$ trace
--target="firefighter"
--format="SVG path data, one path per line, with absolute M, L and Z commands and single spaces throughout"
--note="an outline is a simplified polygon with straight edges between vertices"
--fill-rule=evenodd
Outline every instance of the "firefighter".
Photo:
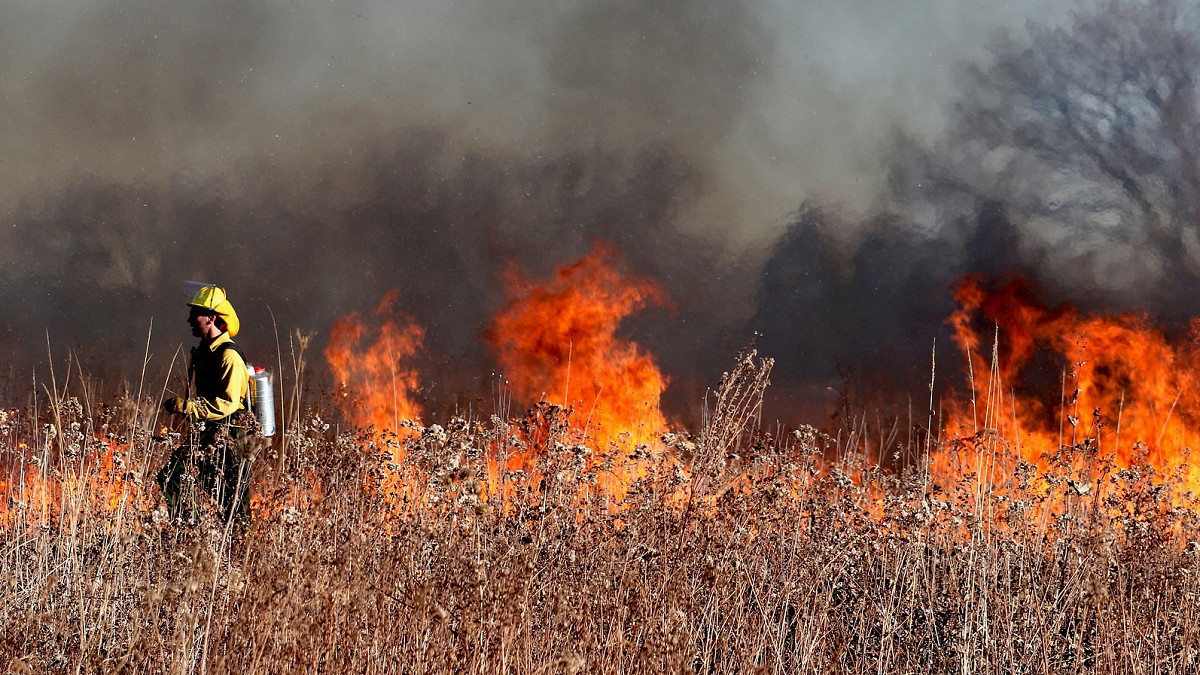
M 194 490 L 185 489 L 185 482 L 195 481 L 195 487 L 212 496 L 220 507 L 223 521 L 232 517 L 244 522 L 248 519 L 247 486 L 249 477 L 248 462 L 243 461 L 237 441 L 254 431 L 254 417 L 247 407 L 249 380 L 245 356 L 232 340 L 240 328 L 239 319 L 223 288 L 206 285 L 198 290 L 189 304 L 188 322 L 200 343 L 191 350 L 188 366 L 190 389 L 195 394 L 187 398 L 175 396 L 162 401 L 167 413 L 183 415 L 192 425 L 191 441 L 178 446 L 157 476 L 172 515 L 179 515 L 184 507 L 195 513 Z M 191 466 L 197 471 L 189 475 Z

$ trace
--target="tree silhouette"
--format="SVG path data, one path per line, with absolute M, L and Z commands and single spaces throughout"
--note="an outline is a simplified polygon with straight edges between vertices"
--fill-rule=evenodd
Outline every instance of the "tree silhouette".
M 1200 310 L 1200 300 L 1183 299 L 1178 292 L 1195 290 L 1200 273 L 1200 170 L 1196 156 L 1200 107 L 1195 74 L 1200 66 L 1200 6 L 1178 0 L 1112 0 L 1075 15 L 1069 26 L 1031 26 L 1027 40 L 1001 35 L 992 46 L 994 61 L 967 69 L 948 135 L 931 148 L 901 143 L 892 182 L 897 202 L 913 219 L 935 218 L 944 226 L 978 225 L 983 205 L 999 205 L 1007 223 L 1016 230 L 1021 263 L 1036 270 L 1045 285 L 1068 299 L 1115 308 L 1134 306 L 1168 314 Z

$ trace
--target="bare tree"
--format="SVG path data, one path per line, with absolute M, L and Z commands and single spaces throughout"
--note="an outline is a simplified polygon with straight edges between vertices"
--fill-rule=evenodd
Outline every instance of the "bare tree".
M 1200 5 L 1182 0 L 1110 0 L 1077 13 L 1067 26 L 1030 25 L 1028 39 L 1002 34 L 993 44 L 994 61 L 965 71 L 963 94 L 955 106 L 950 133 L 932 149 L 901 143 L 893 184 L 897 201 L 910 219 L 940 229 L 942 236 L 979 242 L 978 233 L 951 230 L 979 228 L 983 210 L 1000 208 L 1000 225 L 1013 228 L 1021 265 L 1034 269 L 1049 288 L 1073 299 L 1175 312 L 1200 310 L 1200 300 L 1187 300 L 1178 292 L 1195 290 L 1200 279 L 1200 170 L 1196 156 L 1200 113 L 1196 76 L 1200 63 Z

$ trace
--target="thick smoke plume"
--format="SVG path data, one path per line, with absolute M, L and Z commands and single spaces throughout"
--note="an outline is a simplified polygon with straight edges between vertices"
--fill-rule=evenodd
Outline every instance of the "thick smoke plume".
M 1166 254 L 1178 225 L 1162 214 L 1138 236 L 1111 218 L 1143 218 L 1173 190 L 1152 184 L 1158 160 L 1184 168 L 1184 137 L 1128 160 L 1145 198 L 1117 199 L 1105 214 L 1079 200 L 1073 170 L 1117 196 L 1128 185 L 1073 145 L 1056 164 L 1025 128 L 1031 123 L 1068 145 L 1073 127 L 1025 119 L 1045 110 L 1038 93 L 1121 63 L 1077 50 L 1104 48 L 1085 20 L 1064 29 L 1040 28 L 995 42 L 994 60 L 976 47 L 993 28 L 1018 25 L 1032 1 L 966 15 L 934 11 L 936 1 L 899 11 L 889 3 L 661 2 L 635 6 L 610 0 L 546 3 L 311 1 L 173 3 L 113 0 L 67 10 L 19 0 L 0 8 L 0 112 L 10 124 L 0 144 L 0 343 L 11 355 L 9 381 L 43 359 L 48 335 L 52 350 L 70 346 L 101 376 L 131 377 L 141 369 L 141 343 L 153 321 L 152 356 L 161 369 L 186 333 L 180 288 L 185 278 L 217 282 L 229 288 L 245 325 L 240 341 L 254 354 L 275 358 L 275 329 L 317 331 L 321 345 L 336 317 L 372 308 L 387 291 L 399 289 L 397 306 L 426 330 L 426 394 L 436 402 L 477 391 L 496 364 L 480 336 L 505 298 L 498 278 L 513 263 L 535 277 L 580 257 L 599 239 L 620 250 L 632 271 L 661 283 L 670 302 L 629 321 L 628 333 L 655 354 L 672 381 L 667 408 L 682 415 L 755 330 L 784 388 L 824 391 L 840 369 L 895 363 L 899 374 L 917 369 L 950 306 L 945 282 L 961 273 L 1092 261 L 1054 286 L 1064 298 L 1103 273 L 1104 226 L 1135 248 L 1145 239 Z M 1030 204 L 1071 201 L 1075 220 L 1030 221 Z M 1157 147 L 1158 127 L 1130 124 L 1117 112 L 1107 124 L 1130 129 L 1129 143 Z M 1080 123 L 1111 92 L 1066 94 Z M 1168 270 L 1159 279 L 1188 279 L 1182 260 L 1165 258 L 1128 274 Z M 1093 24 L 1136 11 L 1120 3 L 1099 9 Z M 1086 256 L 1065 242 L 1076 231 L 1092 234 Z M 888 69 L 919 57 L 918 76 Z M 1097 82 L 1121 82 L 1121 72 L 1098 72 Z M 948 77 L 975 62 L 968 78 Z M 1130 304 L 1150 296 L 1117 294 Z
M 269 309 L 284 333 L 294 327 L 326 333 L 335 317 L 373 306 L 385 292 L 398 287 L 401 307 L 425 327 L 435 350 L 428 355 L 443 397 L 477 389 L 493 366 L 480 336 L 504 300 L 498 273 L 512 263 L 540 275 L 585 253 L 597 238 L 625 251 L 629 264 L 674 290 L 673 319 L 649 317 L 643 335 L 685 364 L 710 344 L 754 286 L 753 277 L 735 273 L 710 221 L 680 226 L 704 193 L 711 193 L 717 149 L 740 121 L 774 47 L 772 31 L 743 3 L 664 2 L 643 10 L 615 2 L 581 2 L 546 12 L 541 3 L 383 3 L 166 3 L 113 1 L 62 15 L 34 3 L 6 7 L 0 39 L 9 52 L 1 73 L 7 114 L 19 122 L 21 133 L 6 135 L 0 259 L 1 338 L 18 354 L 44 353 L 45 333 L 118 372 L 138 372 L 142 339 L 154 318 L 159 357 L 180 339 L 188 340 L 180 291 L 184 278 L 217 282 L 229 288 L 247 328 L 241 338 L 254 353 L 275 353 Z

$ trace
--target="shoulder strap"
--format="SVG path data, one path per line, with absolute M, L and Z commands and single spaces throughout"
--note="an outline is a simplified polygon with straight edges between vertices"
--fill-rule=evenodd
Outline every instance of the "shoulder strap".
M 244 367 L 249 367 L 250 363 L 242 350 L 231 340 L 218 345 L 216 353 L 223 356 L 225 351 L 231 349 L 237 353 L 241 357 Z M 246 410 L 253 410 L 252 406 L 251 395 L 254 385 L 252 380 L 247 389 L 246 397 L 243 401 L 243 405 Z
M 227 341 L 218 346 L 217 351 L 218 354 L 223 354 L 225 350 L 232 349 L 242 358 L 244 365 L 249 366 L 249 360 L 241 349 L 232 341 Z

